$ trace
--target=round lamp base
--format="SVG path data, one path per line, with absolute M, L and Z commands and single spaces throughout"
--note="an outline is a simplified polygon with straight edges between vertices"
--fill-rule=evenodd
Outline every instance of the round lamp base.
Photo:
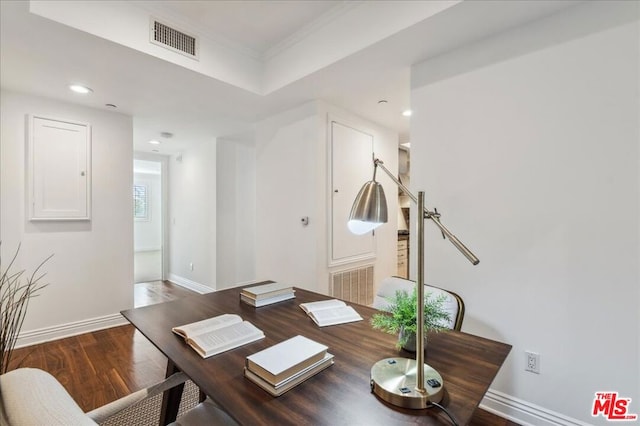
M 428 408 L 430 402 L 439 403 L 443 397 L 444 383 L 439 373 L 427 364 L 423 364 L 425 393 L 416 391 L 417 375 L 416 360 L 404 358 L 386 358 L 374 364 L 371 370 L 371 391 L 383 400 L 391 404 L 405 408 L 418 409 Z

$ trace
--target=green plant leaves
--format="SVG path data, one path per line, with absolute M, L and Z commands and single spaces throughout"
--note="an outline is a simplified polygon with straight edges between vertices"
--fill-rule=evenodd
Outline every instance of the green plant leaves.
M 414 291 L 410 294 L 403 290 L 397 290 L 394 298 L 387 298 L 390 304 L 385 313 L 377 313 L 372 316 L 371 322 L 372 328 L 391 334 L 398 334 L 402 328 L 404 331 L 396 346 L 400 348 L 405 344 L 410 335 L 415 335 L 417 328 L 417 291 L 414 287 Z M 425 334 L 429 331 L 442 331 L 448 327 L 443 326 L 450 321 L 450 314 L 444 310 L 444 302 L 448 299 L 446 295 L 435 296 L 433 293 L 427 292 L 424 299 L 424 330 Z

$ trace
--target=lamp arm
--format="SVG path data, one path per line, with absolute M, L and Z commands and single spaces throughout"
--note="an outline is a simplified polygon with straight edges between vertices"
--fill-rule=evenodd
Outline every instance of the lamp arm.
M 383 161 L 378 159 L 374 159 L 374 177 L 375 175 L 375 168 L 380 167 L 398 187 L 415 203 L 417 204 L 418 200 L 416 196 L 411 193 L 409 189 L 398 180 L 384 165 Z M 427 212 L 426 207 L 424 212 Z
M 425 206 L 424 211 L 424 217 L 432 220 L 436 224 L 443 234 L 473 265 L 477 265 L 479 263 L 479 259 L 453 234 L 440 222 L 440 214 L 436 212 L 431 212 Z M 418 200 L 416 196 L 412 194 L 410 190 L 404 185 L 384 166 L 382 161 L 378 159 L 374 159 L 374 175 L 375 173 L 375 168 L 380 167 L 399 188 L 404 193 L 415 203 L 418 204 Z
M 474 265 L 476 265 L 480 262 L 478 258 L 453 234 L 441 223 L 439 219 L 439 215 L 431 215 L 425 210 L 425 217 L 430 219 L 439 227 L 442 232 L 457 249 Z

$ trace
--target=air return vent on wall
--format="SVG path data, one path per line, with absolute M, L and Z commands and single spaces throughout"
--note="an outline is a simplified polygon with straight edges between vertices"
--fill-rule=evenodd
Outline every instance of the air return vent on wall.
M 197 59 L 197 38 L 171 27 L 152 18 L 151 23 L 151 42 L 161 46 L 180 53 L 192 58 Z
M 352 269 L 334 272 L 330 274 L 330 295 L 351 302 L 367 305 L 372 305 L 374 298 L 374 286 L 373 282 L 374 272 L 374 265 L 364 265 L 364 266 Z

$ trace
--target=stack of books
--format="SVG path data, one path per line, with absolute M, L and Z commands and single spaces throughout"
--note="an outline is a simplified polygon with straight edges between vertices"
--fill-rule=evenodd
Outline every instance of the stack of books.
M 262 285 L 244 288 L 241 291 L 240 297 L 241 301 L 255 307 L 259 307 L 295 298 L 295 290 L 290 286 L 280 283 L 271 283 Z
M 247 357 L 243 375 L 272 395 L 279 396 L 309 378 L 333 364 L 333 355 L 327 352 L 328 347 L 305 337 L 298 335 Z

